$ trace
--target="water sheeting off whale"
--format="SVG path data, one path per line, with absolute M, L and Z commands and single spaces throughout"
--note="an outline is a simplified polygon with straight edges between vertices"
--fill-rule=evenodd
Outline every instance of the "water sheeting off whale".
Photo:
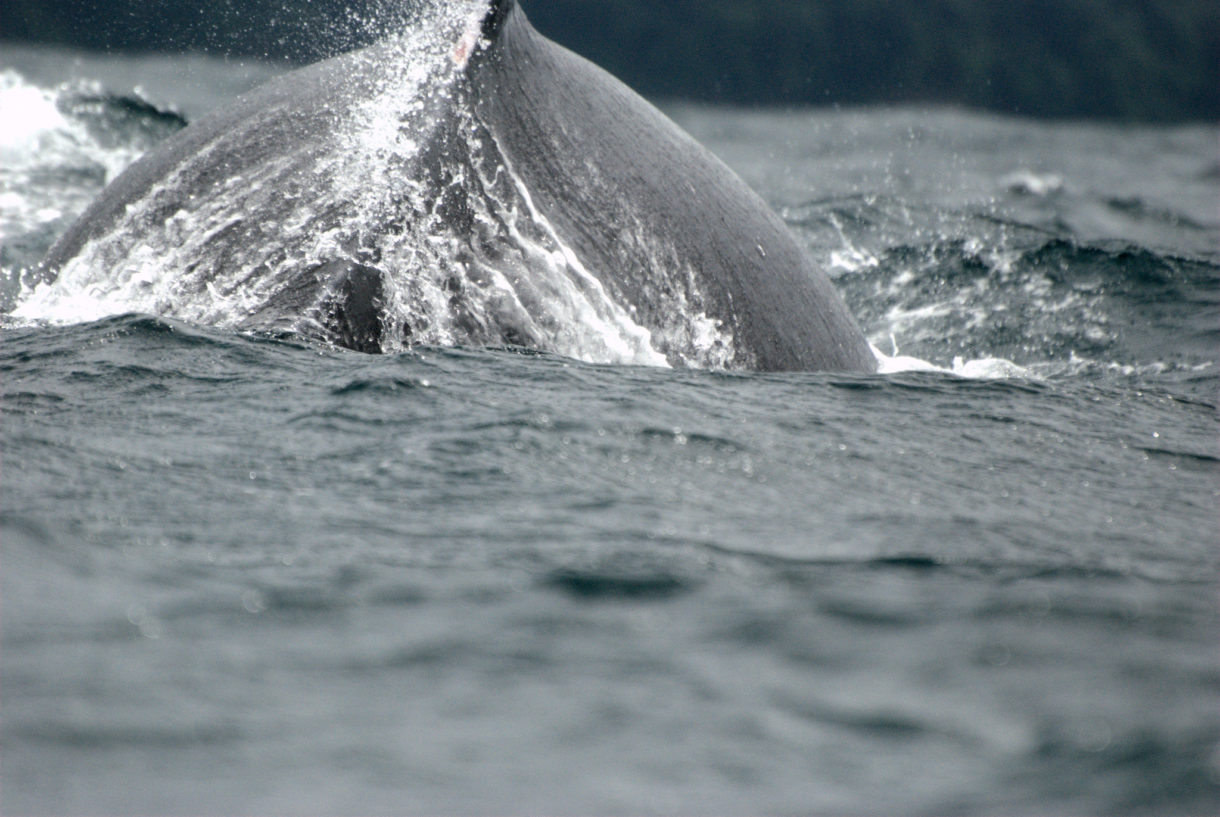
M 85 300 L 100 314 L 141 311 L 217 326 L 311 336 L 362 351 L 389 351 L 417 344 L 526 345 L 588 360 L 779 370 L 875 370 L 876 360 L 832 283 L 806 256 L 780 219 L 734 173 L 653 107 L 602 70 L 536 33 L 514 0 L 466 0 L 426 4 L 406 32 L 381 44 L 284 75 L 168 139 L 118 177 L 48 253 L 40 270 L 45 279 L 17 308 L 16 315 L 36 318 Z

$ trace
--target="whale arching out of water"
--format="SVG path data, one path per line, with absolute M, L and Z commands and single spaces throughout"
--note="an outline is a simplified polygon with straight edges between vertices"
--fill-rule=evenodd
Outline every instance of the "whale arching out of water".
M 417 343 L 520 344 L 593 359 L 781 370 L 874 371 L 877 362 L 834 286 L 800 248 L 781 220 L 734 173 L 661 113 L 609 74 L 535 32 L 514 0 L 465 0 L 441 5 L 416 30 L 369 48 L 286 74 L 176 134 L 122 173 L 52 248 L 42 264 L 50 288 L 72 278 L 139 308 L 216 325 L 311 335 L 358 350 L 379 351 Z

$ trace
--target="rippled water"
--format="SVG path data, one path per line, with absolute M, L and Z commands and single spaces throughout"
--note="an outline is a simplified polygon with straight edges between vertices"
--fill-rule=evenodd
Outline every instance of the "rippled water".
M 510 349 L 422 349 L 376 357 L 131 314 L 46 326 L 7 319 L 0 330 L 2 619 L 0 804 L 5 813 L 1042 813 L 1214 813 L 1220 805 L 1220 624 L 1217 605 L 1219 263 L 1215 129 L 1043 124 L 949 110 L 760 112 L 672 106 L 669 112 L 765 195 L 839 284 L 886 365 L 881 376 L 771 375 L 601 365 Z M 6 50 L 0 108 L 27 114 L 0 127 L 0 295 L 7 310 L 23 296 L 23 274 L 109 176 L 188 117 L 202 97 L 141 60 Z M 220 99 L 263 69 L 192 61 L 189 82 Z

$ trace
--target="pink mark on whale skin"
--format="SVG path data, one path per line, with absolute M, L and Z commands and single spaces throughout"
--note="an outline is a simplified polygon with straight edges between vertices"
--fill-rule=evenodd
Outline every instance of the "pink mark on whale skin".
M 468 23 L 465 31 L 456 44 L 452 56 L 455 63 L 459 68 L 465 68 L 472 54 L 481 45 L 482 33 L 481 29 L 482 23 L 481 18 L 472 18 Z

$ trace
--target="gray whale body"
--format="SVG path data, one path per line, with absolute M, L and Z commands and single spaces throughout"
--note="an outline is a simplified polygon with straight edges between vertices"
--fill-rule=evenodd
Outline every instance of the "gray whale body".
M 41 266 L 46 278 L 105 273 L 131 292 L 149 292 L 150 311 L 249 330 L 297 333 L 373 353 L 417 344 L 523 345 L 577 355 L 591 343 L 607 346 L 589 357 L 769 370 L 875 371 L 876 359 L 833 284 L 808 258 L 778 216 L 725 165 L 647 102 L 606 72 L 535 32 L 515 0 L 469 0 L 457 11 L 438 12 L 422 31 L 285 74 L 171 137 L 119 175 L 51 249 Z

